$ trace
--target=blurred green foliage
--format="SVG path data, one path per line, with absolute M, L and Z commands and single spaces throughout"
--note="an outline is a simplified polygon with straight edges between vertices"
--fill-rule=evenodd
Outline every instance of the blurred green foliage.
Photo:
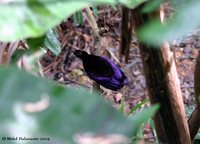
M 139 39 L 150 44 L 155 45 L 162 43 L 163 41 L 167 41 L 171 42 L 176 39 L 184 36 L 189 33 L 190 33 L 194 30 L 199 28 L 200 24 L 199 14 L 200 12 L 200 4 L 198 0 L 189 0 L 191 1 L 184 0 L 185 3 L 181 2 L 181 6 L 176 12 L 172 18 L 168 19 L 165 24 L 161 24 L 160 22 L 161 21 L 157 19 L 153 20 L 145 25 L 140 31 L 139 29 Z
M 1 83 L 0 92 L 0 107 L 1 111 L 0 116 L 0 137 L 49 137 L 51 143 L 73 143 L 73 139 L 76 134 L 84 133 L 103 134 L 122 134 L 130 137 L 135 135 L 139 126 L 155 114 L 159 106 L 156 105 L 149 109 L 145 109 L 139 113 L 137 113 L 133 116 L 126 118 L 98 96 L 83 89 L 65 88 L 50 81 L 34 76 L 16 68 L 10 68 L 0 67 L 0 79 Z M 6 141 L 14 144 L 20 141 Z M 4 143 L 1 139 L 0 143 Z
M 126 6 L 133 7 L 144 1 L 145 0 L 133 0 L 129 1 L 125 0 L 84 0 L 80 1 L 72 0 L 74 1 L 68 0 L 63 0 L 59 1 L 55 0 L 14 0 L 16 1 L 0 2 L 0 7 L 3 11 L 0 14 L 0 40 L 7 42 L 25 38 L 33 38 L 40 37 L 46 33 L 50 29 L 51 29 L 76 12 L 88 6 L 95 5 L 106 4 L 115 5 L 119 3 L 125 4 Z

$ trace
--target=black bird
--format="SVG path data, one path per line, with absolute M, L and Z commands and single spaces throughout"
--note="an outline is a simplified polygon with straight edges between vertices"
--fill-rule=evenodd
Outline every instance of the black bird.
M 75 49 L 74 53 L 76 56 L 80 58 L 83 62 L 83 66 L 88 76 L 99 84 L 106 88 L 116 91 L 119 89 L 121 89 L 127 82 L 126 76 L 125 76 L 123 72 L 115 63 L 108 59 L 102 56 L 91 55 L 84 51 L 76 50 Z

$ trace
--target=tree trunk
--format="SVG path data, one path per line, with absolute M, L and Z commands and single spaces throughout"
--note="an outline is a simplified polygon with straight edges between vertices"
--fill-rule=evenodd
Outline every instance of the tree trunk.
M 190 133 L 191 138 L 192 142 L 197 133 L 199 129 L 200 125 L 200 49 L 198 52 L 198 55 L 196 59 L 196 63 L 194 73 L 194 90 L 195 98 L 197 105 L 195 109 L 189 119 L 188 122 Z
M 169 43 L 165 43 L 159 47 L 154 46 L 150 46 L 140 41 L 139 42 L 139 46 L 141 57 L 143 62 L 144 72 L 146 78 L 146 82 L 151 103 L 151 104 L 160 103 L 161 107 L 157 113 L 154 118 L 158 138 L 162 143 L 177 144 L 190 144 L 191 142 L 184 108 L 182 96 L 178 77 L 175 64 L 172 53 L 168 44 Z M 159 11 L 156 11 L 150 14 L 145 14 L 141 12 L 142 6 L 140 6 L 137 8 L 132 10 L 132 18 L 134 22 L 134 27 L 136 31 L 139 29 L 152 18 L 159 17 Z
M 130 13 L 131 15 L 130 11 L 131 13 L 130 9 L 126 8 L 127 7 L 122 7 L 122 13 L 121 28 L 121 36 L 120 51 L 120 57 L 122 57 L 122 55 L 125 55 L 125 60 L 127 64 L 128 62 L 129 56 L 130 44 L 131 46 L 132 31 L 133 27 L 131 26 L 133 25 L 131 20 L 130 19 Z

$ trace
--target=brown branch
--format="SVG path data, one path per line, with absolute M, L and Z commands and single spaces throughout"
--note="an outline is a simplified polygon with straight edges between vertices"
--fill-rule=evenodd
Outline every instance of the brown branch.
M 126 47 L 127 41 L 128 26 L 129 22 L 129 14 L 130 10 L 127 8 L 123 6 L 122 9 L 122 13 L 121 28 L 121 36 L 120 51 L 120 55 L 124 55 L 125 54 L 125 50 L 127 46 Z
M 17 49 L 19 44 L 19 41 L 15 41 L 15 42 L 8 43 L 4 42 L 0 42 L 0 65 L 3 64 L 9 64 L 12 56 Z
M 132 19 L 130 18 L 130 14 L 131 10 L 125 7 L 122 7 L 122 14 L 121 29 L 121 36 L 120 51 L 120 57 L 122 57 L 122 55 L 125 55 L 125 59 L 126 63 L 128 63 L 129 55 L 130 48 L 131 42 L 132 32 L 133 26 L 132 28 L 133 23 L 132 25 Z
M 94 38 L 94 50 L 93 52 L 98 55 L 100 54 L 101 43 L 101 39 L 99 33 L 99 29 L 94 16 L 93 13 L 89 7 L 87 7 L 86 10 L 86 14 L 88 18 L 88 21 L 91 26 L 93 30 Z M 95 91 L 101 93 L 101 90 L 100 85 L 95 82 L 93 82 L 93 91 Z
M 165 43 L 161 46 L 150 46 L 144 43 L 139 40 L 139 47 L 144 69 L 144 72 L 151 104 L 160 103 L 161 107 L 157 113 L 154 118 L 156 129 L 159 141 L 163 143 L 178 144 L 191 144 L 188 125 L 187 124 L 185 113 L 182 96 L 179 82 L 175 64 L 172 53 L 168 44 L 169 43 Z M 141 12 L 142 6 L 132 10 L 132 17 L 134 21 L 134 25 L 135 31 L 139 30 L 144 24 L 148 22 L 153 18 L 160 18 L 159 10 L 155 11 L 150 14 L 146 14 Z
M 194 73 L 194 84 L 195 98 L 196 102 L 198 107 L 200 107 L 200 51 L 198 51 L 198 55 L 196 59 L 196 63 Z
M 194 73 L 194 90 L 195 98 L 197 105 L 195 109 L 189 119 L 188 118 L 188 122 L 190 133 L 191 138 L 192 142 L 197 133 L 200 127 L 200 51 L 198 51 L 198 55 L 196 59 L 196 63 Z

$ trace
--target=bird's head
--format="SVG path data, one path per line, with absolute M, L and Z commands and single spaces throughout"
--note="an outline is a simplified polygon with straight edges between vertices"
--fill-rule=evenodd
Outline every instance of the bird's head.
M 87 52 L 79 50 L 75 50 L 73 53 L 78 57 L 81 59 L 82 59 L 88 56 L 89 54 Z

